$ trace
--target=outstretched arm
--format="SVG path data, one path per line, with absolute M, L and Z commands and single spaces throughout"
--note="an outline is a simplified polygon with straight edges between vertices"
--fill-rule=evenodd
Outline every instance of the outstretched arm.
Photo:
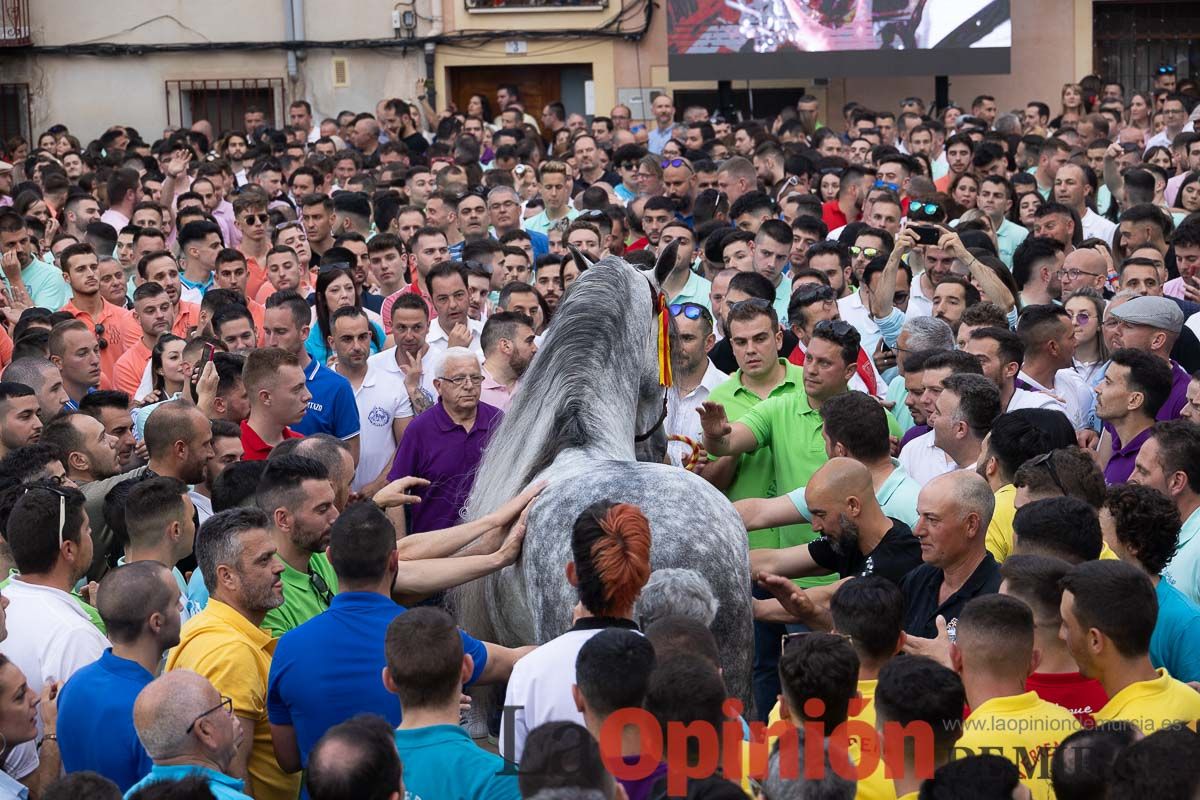
M 729 423 L 724 408 L 719 404 L 707 401 L 698 409 L 701 419 L 705 449 L 712 455 L 719 456 L 738 455 L 756 450 L 759 446 L 758 442 L 752 431 L 742 423 Z

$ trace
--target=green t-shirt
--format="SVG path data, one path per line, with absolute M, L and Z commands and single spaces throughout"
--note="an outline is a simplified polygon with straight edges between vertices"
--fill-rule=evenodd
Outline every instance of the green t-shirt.
M 324 553 L 316 553 L 309 560 L 309 574 L 297 571 L 285 562 L 281 579 L 283 586 L 284 604 L 266 613 L 262 627 L 268 629 L 276 638 L 329 609 L 329 601 L 338 591 L 337 576 Z M 319 576 L 324 582 L 329 594 L 322 597 L 314 586 L 310 574 Z
M 736 475 L 725 493 L 731 502 L 752 498 L 772 498 L 787 492 L 788 487 L 780 487 L 776 479 L 771 447 L 763 447 L 739 457 Z M 739 368 L 728 380 L 713 389 L 708 399 L 723 406 L 730 422 L 740 421 L 748 411 L 764 401 L 742 385 L 742 373 Z M 748 532 L 749 549 L 779 548 L 781 536 L 795 538 L 803 535 L 804 531 L 795 529 L 807 528 L 811 535 L 811 528 L 806 525 L 795 525 Z M 802 369 L 781 359 L 786 368 L 784 380 L 770 392 L 769 398 L 798 392 L 803 394 Z

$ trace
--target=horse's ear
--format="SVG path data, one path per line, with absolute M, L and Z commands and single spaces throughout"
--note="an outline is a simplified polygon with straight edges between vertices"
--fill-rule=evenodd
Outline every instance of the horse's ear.
M 656 282 L 660 287 L 671 272 L 675 268 L 679 246 L 677 241 L 673 241 L 661 250 L 656 261 L 654 269 L 654 277 Z
M 579 271 L 582 272 L 588 270 L 593 264 L 576 246 L 568 244 L 567 248 L 571 255 Z

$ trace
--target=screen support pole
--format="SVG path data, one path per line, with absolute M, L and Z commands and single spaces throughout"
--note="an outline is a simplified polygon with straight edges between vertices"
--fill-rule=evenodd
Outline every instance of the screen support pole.
M 717 89 L 718 95 L 717 108 L 728 120 L 733 121 L 736 119 L 734 108 L 733 98 L 732 81 L 728 80 L 722 80 L 717 82 Z
M 950 104 L 949 89 L 949 77 L 944 75 L 935 76 L 935 108 L 939 110 L 945 109 Z

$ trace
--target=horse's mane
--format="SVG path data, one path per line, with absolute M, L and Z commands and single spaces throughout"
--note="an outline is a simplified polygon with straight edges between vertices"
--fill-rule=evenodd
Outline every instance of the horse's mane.
M 486 449 L 467 508 L 469 517 L 475 518 L 492 511 L 520 491 L 564 450 L 590 446 L 617 433 L 624 424 L 633 425 L 639 375 L 652 320 L 649 289 L 645 278 L 623 260 L 610 256 L 583 272 L 560 302 L 543 343 L 522 380 L 520 390 Z M 617 419 L 611 410 L 629 408 L 628 419 Z M 632 454 L 632 433 L 628 438 Z

